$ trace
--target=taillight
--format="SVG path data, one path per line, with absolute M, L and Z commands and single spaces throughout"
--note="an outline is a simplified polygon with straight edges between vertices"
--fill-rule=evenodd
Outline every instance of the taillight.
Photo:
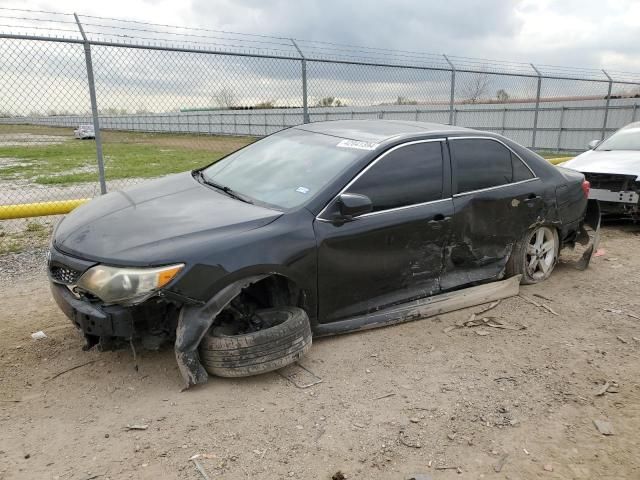
M 585 196 L 587 198 L 589 197 L 590 187 L 590 182 L 586 180 L 583 180 L 582 185 L 582 189 Z

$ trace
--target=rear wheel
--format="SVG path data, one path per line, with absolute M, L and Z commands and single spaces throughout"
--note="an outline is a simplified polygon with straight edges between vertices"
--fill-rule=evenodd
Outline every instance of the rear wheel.
M 225 377 L 240 377 L 254 375 L 271 371 L 284 367 L 300 359 L 311 348 L 312 338 L 308 316 L 303 309 L 289 306 L 256 310 L 254 314 L 264 327 L 259 330 L 244 334 L 236 334 L 226 326 L 213 326 L 200 343 L 200 360 L 207 371 L 214 375 Z
M 556 229 L 549 226 L 539 226 L 539 227 L 529 230 L 522 239 L 515 244 L 507 265 L 506 270 L 508 276 L 522 274 L 521 284 L 531 284 L 538 283 L 547 279 L 551 274 L 557 262 L 559 250 L 559 237 Z

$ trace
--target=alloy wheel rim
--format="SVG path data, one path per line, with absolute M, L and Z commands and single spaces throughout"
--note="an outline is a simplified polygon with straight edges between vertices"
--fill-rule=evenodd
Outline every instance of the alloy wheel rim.
M 550 272 L 555 262 L 556 252 L 555 237 L 552 230 L 548 227 L 540 227 L 532 235 L 526 251 L 526 266 L 528 274 L 535 279 L 540 279 L 546 277 Z

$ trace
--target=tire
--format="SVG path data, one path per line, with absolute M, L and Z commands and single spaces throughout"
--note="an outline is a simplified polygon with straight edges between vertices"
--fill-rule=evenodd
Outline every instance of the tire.
M 506 273 L 508 277 L 520 274 L 522 275 L 521 284 L 533 284 L 541 282 L 549 278 L 558 260 L 559 248 L 559 238 L 557 230 L 551 226 L 540 226 L 528 231 L 520 241 L 516 242 L 506 266 Z
M 297 361 L 310 349 L 312 342 L 312 336 L 309 320 L 305 311 L 296 307 L 279 307 L 257 311 L 261 317 L 270 317 L 279 322 L 273 327 L 247 334 L 230 336 L 222 335 L 216 336 L 210 329 L 201 342 L 199 347 L 201 363 L 210 374 L 225 377 L 241 377 L 259 374 L 279 369 Z

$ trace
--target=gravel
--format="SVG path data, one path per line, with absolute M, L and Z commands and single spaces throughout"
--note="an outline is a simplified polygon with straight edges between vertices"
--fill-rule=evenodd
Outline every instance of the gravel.
M 46 273 L 46 256 L 47 248 L 39 248 L 33 250 L 10 254 L 0 255 L 0 286 L 4 286 L 14 284 L 17 279 L 23 281 L 30 278 L 43 277 Z

